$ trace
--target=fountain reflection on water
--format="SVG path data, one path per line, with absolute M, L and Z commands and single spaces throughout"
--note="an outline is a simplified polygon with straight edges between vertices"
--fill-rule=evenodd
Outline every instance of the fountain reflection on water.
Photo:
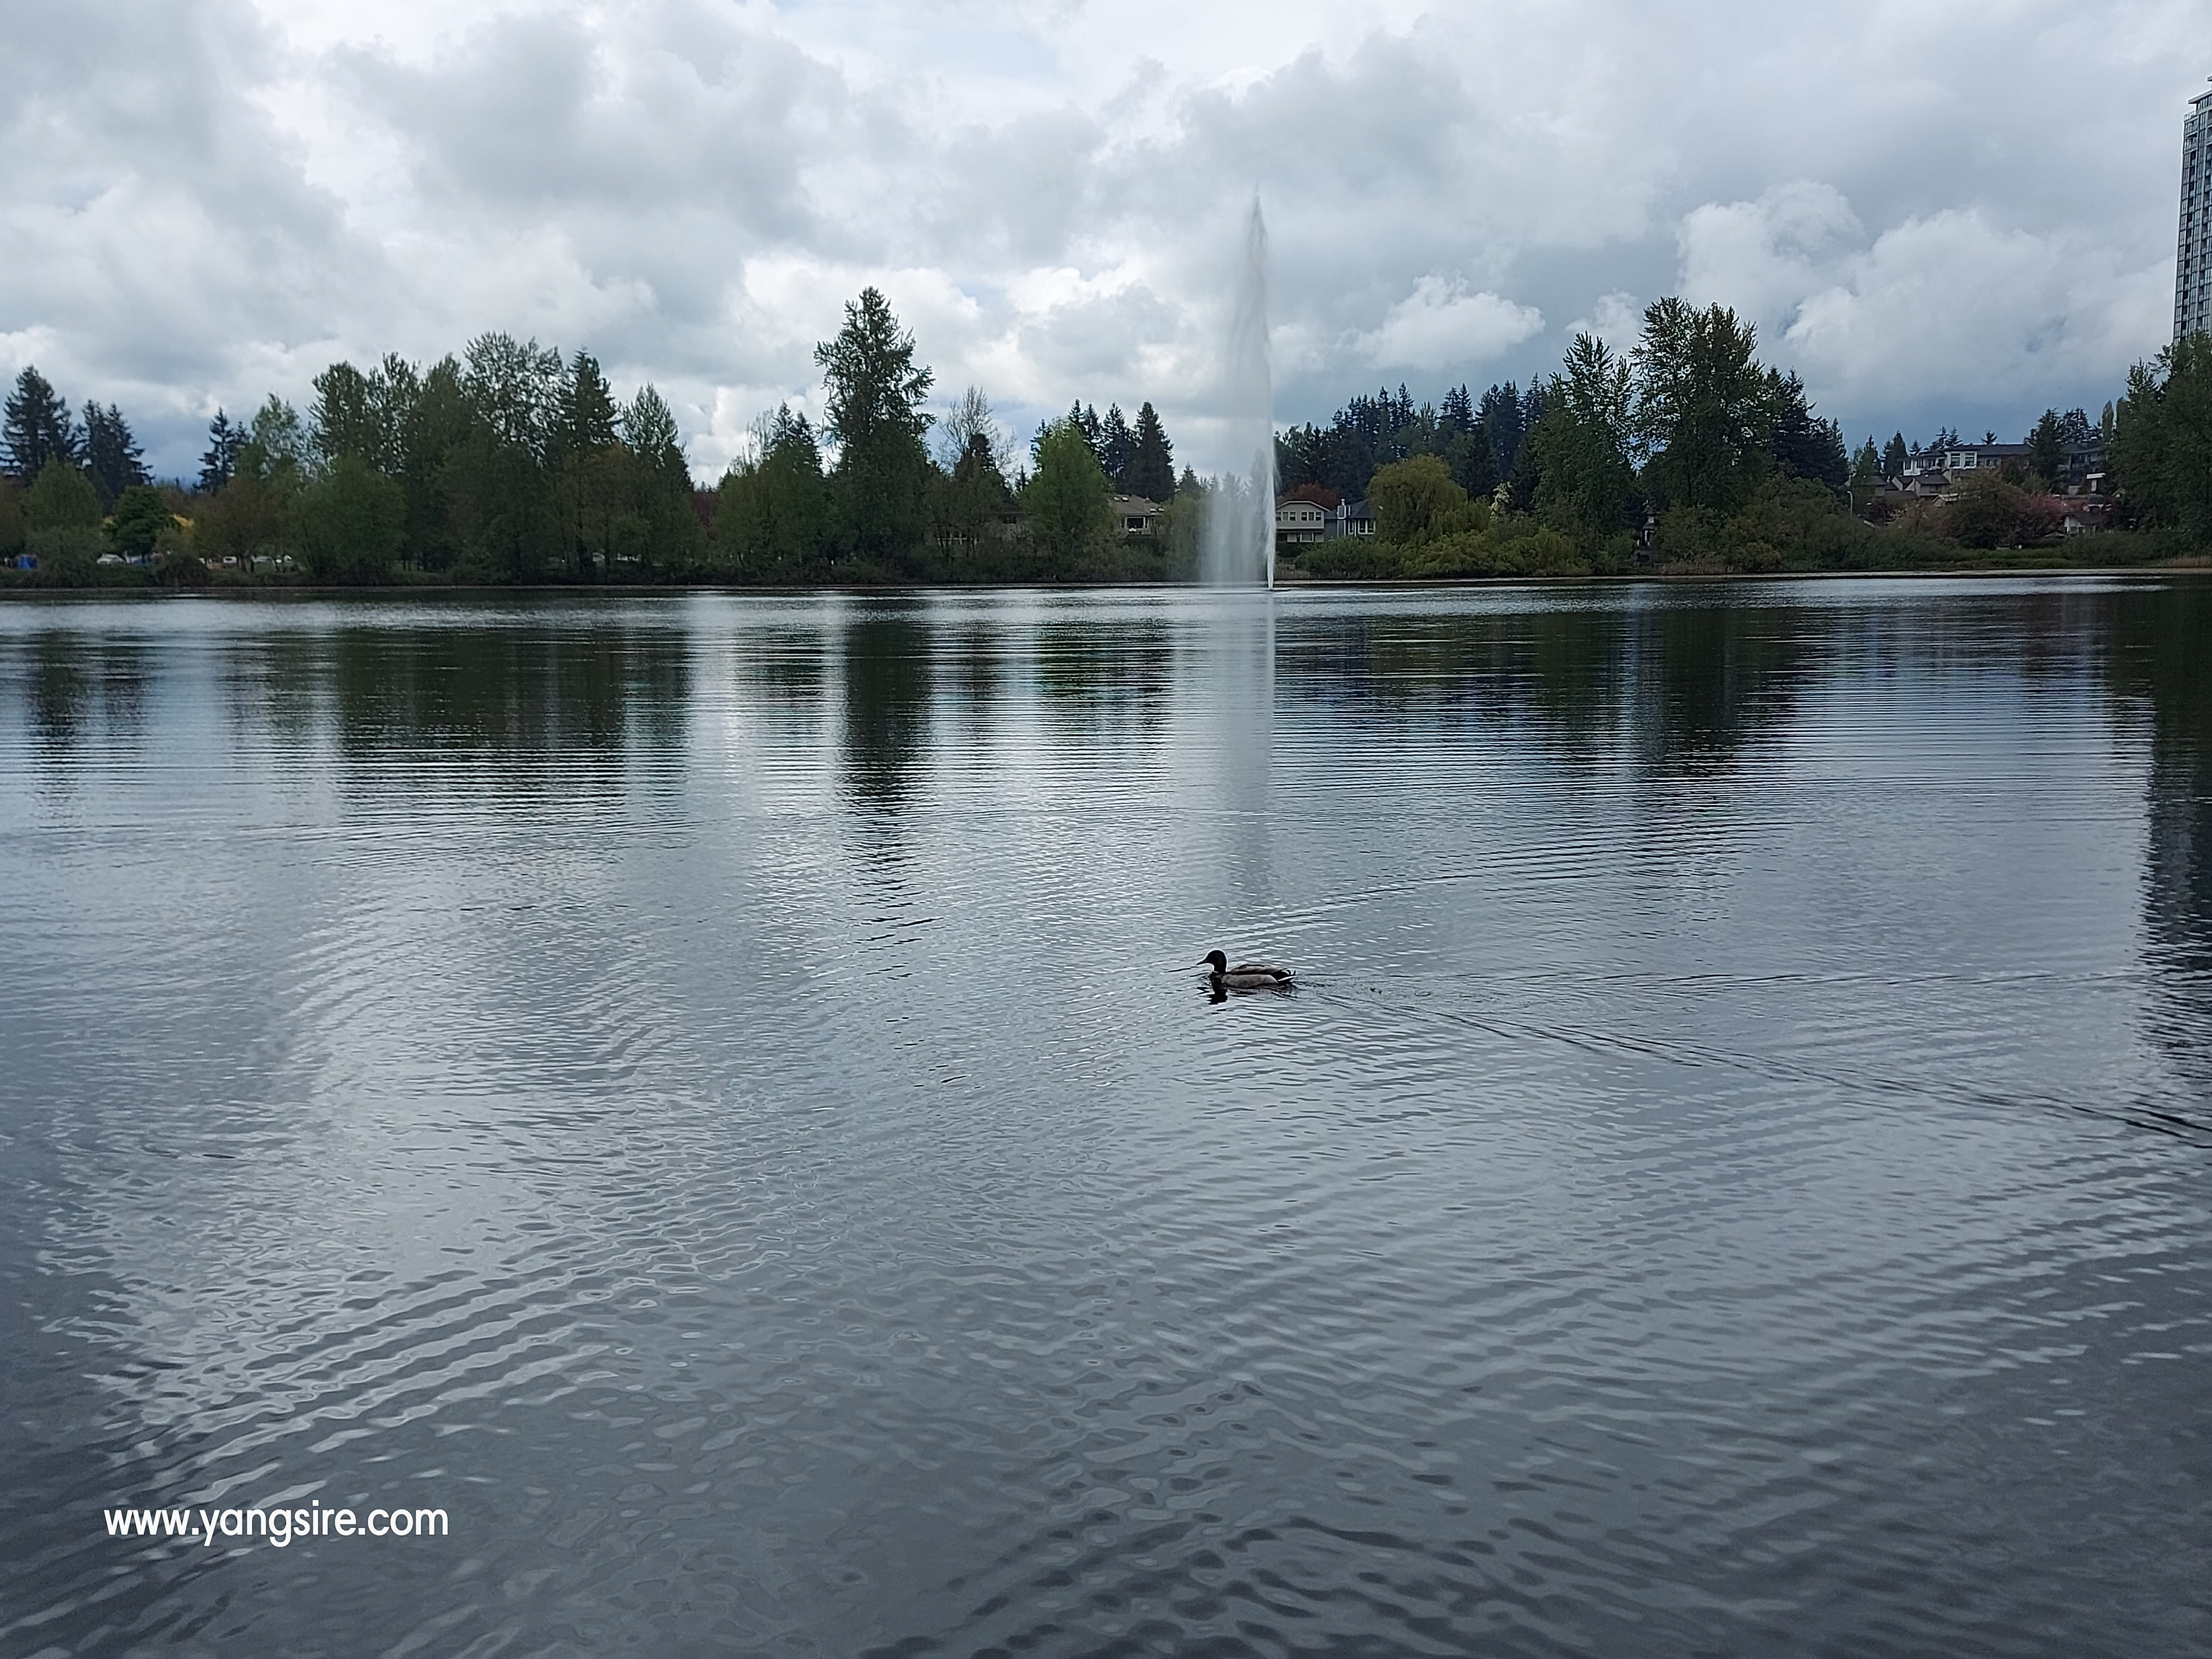
M 1227 406 L 1227 453 L 1231 465 L 1208 500 L 1203 530 L 1202 575 L 1211 586 L 1273 586 L 1275 466 L 1267 296 L 1267 235 L 1260 203 L 1255 195 L 1249 213 L 1224 365 Z

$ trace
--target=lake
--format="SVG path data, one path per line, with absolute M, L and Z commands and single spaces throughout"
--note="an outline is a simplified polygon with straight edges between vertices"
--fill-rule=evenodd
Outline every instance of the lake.
M 1863 580 L 1388 591 L 270 599 L 0 605 L 0 1650 L 16 1655 L 2181 1655 L 2212 1644 L 2212 581 L 2184 578 Z M 446 1512 L 444 1536 L 110 1537 L 118 1505 Z M 1212 1000 L 1195 962 L 1213 947 L 1293 967 L 1296 991 Z

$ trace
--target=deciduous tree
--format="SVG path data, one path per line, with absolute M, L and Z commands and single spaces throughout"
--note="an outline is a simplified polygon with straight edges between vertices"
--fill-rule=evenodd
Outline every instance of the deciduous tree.
M 1038 447 L 1036 470 L 1028 482 L 1023 503 L 1030 533 L 1042 549 L 1062 556 L 1075 556 L 1103 545 L 1110 536 L 1113 520 L 1109 480 L 1080 425 L 1072 418 L 1052 424 Z

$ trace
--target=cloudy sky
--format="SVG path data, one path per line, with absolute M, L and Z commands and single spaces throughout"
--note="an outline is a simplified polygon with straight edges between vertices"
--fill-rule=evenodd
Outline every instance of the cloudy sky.
M 1337 0 L 651 0 L 638 5 L 471 0 L 0 0 L 1 371 L 34 362 L 71 398 L 119 402 L 165 474 L 192 470 L 208 415 L 292 396 L 334 358 L 434 357 L 494 327 L 598 354 L 621 390 L 653 379 L 678 410 L 696 473 L 711 479 L 763 406 L 816 400 L 811 350 L 865 283 L 884 289 L 948 395 L 980 384 L 1018 433 L 1071 400 L 1157 403 L 1184 459 L 1208 465 L 1237 227 L 1255 191 L 1268 216 L 1278 418 L 1322 418 L 1348 393 L 1403 380 L 1419 397 L 1547 370 L 1578 327 L 1626 342 L 1642 304 L 1668 291 L 1734 304 L 1850 434 L 2022 428 L 2045 404 L 2097 406 L 2170 332 L 2180 118 L 2212 70 L 2212 0 L 1954 0 L 1954 4 Z

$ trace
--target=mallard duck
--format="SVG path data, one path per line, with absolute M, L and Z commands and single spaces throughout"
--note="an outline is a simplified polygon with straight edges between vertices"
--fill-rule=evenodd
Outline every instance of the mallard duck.
M 1288 969 L 1264 963 L 1245 963 L 1230 966 L 1224 953 L 1217 949 L 1207 955 L 1202 965 L 1209 966 L 1212 988 L 1218 991 L 1237 990 L 1287 989 L 1293 985 L 1293 976 Z

